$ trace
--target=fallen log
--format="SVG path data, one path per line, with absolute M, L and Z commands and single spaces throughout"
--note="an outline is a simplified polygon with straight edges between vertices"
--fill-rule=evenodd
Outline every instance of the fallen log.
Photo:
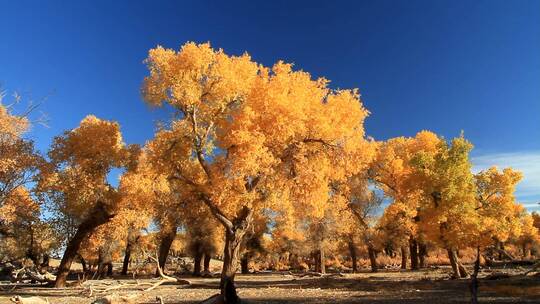
M 301 278 L 306 277 L 313 277 L 326 278 L 341 277 L 345 277 L 345 275 L 341 273 L 323 273 L 325 274 L 318 272 L 311 272 L 297 273 L 293 273 L 289 271 L 288 274 L 289 275 L 290 275 Z
M 496 261 L 485 258 L 486 264 L 486 266 L 491 267 L 497 267 L 518 266 L 531 266 L 535 264 L 535 260 L 521 260 L 501 261 Z
M 20 269 L 13 270 L 11 274 L 11 282 L 15 283 L 25 281 L 35 281 L 41 283 L 52 283 L 56 281 L 56 276 L 48 272 L 43 273 L 43 274 L 34 269 L 29 269 L 24 267 Z

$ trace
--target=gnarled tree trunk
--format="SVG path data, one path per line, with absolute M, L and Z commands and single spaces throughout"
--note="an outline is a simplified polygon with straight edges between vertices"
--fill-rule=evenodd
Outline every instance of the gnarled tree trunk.
M 240 249 L 243 239 L 252 223 L 252 210 L 246 206 L 244 206 L 238 216 L 231 222 L 221 221 L 225 227 L 225 240 L 223 265 L 220 284 L 221 294 L 225 296 L 225 291 L 226 283 L 234 285 L 234 278 L 238 268 Z
M 65 287 L 66 281 L 72 264 L 80 248 L 81 243 L 85 239 L 98 227 L 110 221 L 114 216 L 107 209 L 104 203 L 100 202 L 97 202 L 94 208 L 90 212 L 86 220 L 83 221 L 79 226 L 73 238 L 69 241 L 59 266 L 55 283 L 55 287 Z
M 165 269 L 166 261 L 172 244 L 176 236 L 177 227 L 175 223 L 168 223 L 168 225 L 165 225 L 164 230 L 162 230 L 162 235 L 159 249 L 159 253 L 158 260 L 160 268 L 164 271 Z M 159 272 L 156 268 L 156 276 L 159 276 Z

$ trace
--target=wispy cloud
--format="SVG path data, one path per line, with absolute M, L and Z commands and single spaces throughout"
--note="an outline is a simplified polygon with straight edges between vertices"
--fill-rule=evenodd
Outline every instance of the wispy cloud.
M 505 153 L 498 153 L 484 154 L 473 157 L 472 160 L 474 166 L 473 169 L 476 172 L 488 168 L 492 166 L 496 166 L 500 168 L 511 167 L 522 172 L 524 176 L 523 180 L 518 185 L 516 191 L 516 197 L 521 202 L 530 210 L 540 210 L 540 205 L 537 204 L 540 202 L 540 151 L 523 151 L 525 152 Z

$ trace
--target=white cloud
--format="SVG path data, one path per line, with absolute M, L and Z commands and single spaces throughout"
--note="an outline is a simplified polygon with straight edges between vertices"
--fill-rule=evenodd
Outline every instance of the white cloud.
M 496 166 L 500 168 L 511 167 L 522 172 L 524 176 L 522 181 L 518 185 L 516 189 L 516 196 L 518 200 L 523 203 L 529 210 L 538 209 L 540 200 L 540 151 L 525 151 L 527 152 L 504 153 L 496 153 L 479 155 L 472 158 L 473 167 L 474 173 L 492 166 Z

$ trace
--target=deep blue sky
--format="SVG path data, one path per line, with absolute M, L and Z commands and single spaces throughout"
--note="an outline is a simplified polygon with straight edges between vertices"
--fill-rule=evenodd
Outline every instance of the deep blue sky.
M 366 124 L 368 134 L 379 140 L 404 135 L 410 136 L 423 129 L 429 129 L 450 138 L 462 131 L 476 146 L 474 154 L 488 163 L 492 155 L 514 155 L 499 164 L 513 163 L 516 154 L 539 160 L 540 150 L 540 1 L 323 1 L 290 1 L 228 1 L 205 1 L 0 1 L 0 83 L 9 91 L 17 90 L 36 100 L 49 96 L 40 109 L 48 114 L 50 128 L 36 127 L 29 136 L 35 139 L 39 148 L 45 151 L 53 136 L 75 126 L 87 113 L 119 121 L 127 143 L 143 143 L 152 136 L 155 120 L 166 115 L 163 111 L 150 110 L 141 100 L 138 88 L 147 72 L 143 62 L 149 49 L 159 44 L 176 49 L 186 41 L 207 42 L 233 55 L 248 51 L 256 61 L 269 65 L 280 59 L 295 63 L 295 67 L 330 79 L 334 88 L 359 88 L 366 106 L 372 113 Z M 527 181 L 533 190 L 521 199 L 530 203 L 539 199 L 540 178 Z M 540 174 L 539 163 L 531 175 Z

